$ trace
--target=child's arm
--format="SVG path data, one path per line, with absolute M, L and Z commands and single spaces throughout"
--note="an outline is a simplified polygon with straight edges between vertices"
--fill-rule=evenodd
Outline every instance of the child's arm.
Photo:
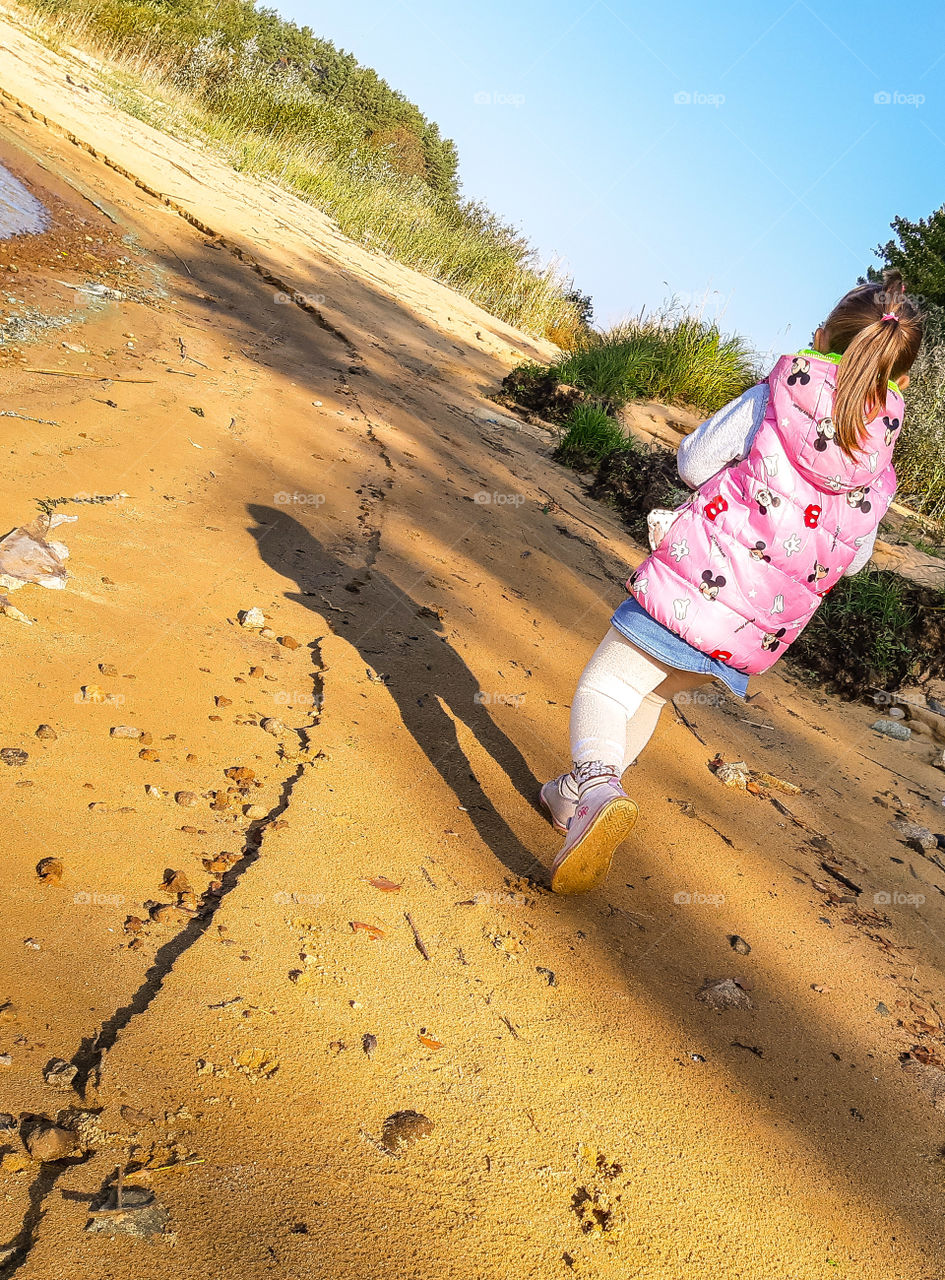
M 677 464 L 680 477 L 691 489 L 696 489 L 734 460 L 743 458 L 747 453 L 754 437 L 764 418 L 768 397 L 767 382 L 752 387 L 725 406 L 684 439 L 679 446 Z

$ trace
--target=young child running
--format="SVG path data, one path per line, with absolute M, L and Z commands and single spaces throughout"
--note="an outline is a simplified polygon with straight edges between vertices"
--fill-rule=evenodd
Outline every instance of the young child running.
M 559 893 L 582 893 L 599 885 L 608 872 L 615 849 L 633 827 L 638 810 L 621 785 L 621 776 L 649 741 L 666 701 L 715 677 L 741 698 L 746 695 L 748 677 L 770 667 L 804 628 L 829 590 L 844 576 L 859 571 L 871 557 L 877 527 L 897 489 L 891 454 L 903 423 L 905 386 L 922 339 L 922 321 L 897 272 L 888 272 L 883 283 L 866 283 L 846 293 L 814 335 L 812 348 L 780 358 L 767 378 L 722 409 L 683 441 L 677 458 L 680 477 L 695 493 L 673 513 L 659 542 L 626 583 L 631 596 L 613 613 L 611 627 L 581 675 L 569 715 L 572 770 L 543 786 L 540 800 L 566 839 L 552 866 L 552 889 Z

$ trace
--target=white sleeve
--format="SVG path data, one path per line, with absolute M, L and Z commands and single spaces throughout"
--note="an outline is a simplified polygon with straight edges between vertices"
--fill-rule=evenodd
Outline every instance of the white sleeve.
M 843 576 L 851 576 L 863 569 L 870 560 L 873 554 L 876 536 L 875 529 L 865 540 L 857 552 L 853 560 Z
M 764 418 L 768 399 L 768 383 L 761 383 L 752 387 L 720 410 L 683 439 L 678 449 L 677 464 L 680 477 L 691 489 L 696 489 L 721 470 L 728 462 L 745 457 Z

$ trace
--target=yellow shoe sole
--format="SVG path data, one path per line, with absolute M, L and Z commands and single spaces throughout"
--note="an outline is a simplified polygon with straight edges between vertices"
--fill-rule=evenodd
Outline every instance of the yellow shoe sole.
M 551 890 L 561 895 L 586 893 L 601 884 L 608 874 L 615 851 L 632 829 L 638 817 L 638 806 L 628 798 L 615 798 L 605 805 L 580 840 L 552 870 Z

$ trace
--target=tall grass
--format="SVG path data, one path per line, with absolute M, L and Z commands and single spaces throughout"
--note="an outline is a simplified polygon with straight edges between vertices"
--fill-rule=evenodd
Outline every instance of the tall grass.
M 931 307 L 925 321 L 925 335 L 922 350 L 911 372 L 910 384 L 905 394 L 907 409 L 904 428 L 896 448 L 895 463 L 898 475 L 900 500 L 927 517 L 937 520 L 945 519 L 945 310 Z
M 742 336 L 722 334 L 716 323 L 669 308 L 655 315 L 641 315 L 606 332 L 584 335 L 551 371 L 559 382 L 570 384 L 619 408 L 633 398 L 643 398 L 687 406 L 709 415 L 745 390 L 758 376 L 754 354 Z
M 96 60 L 85 71 L 114 104 L 154 127 L 209 144 L 236 169 L 275 181 L 328 214 L 350 238 L 418 270 L 465 295 L 492 314 L 528 332 L 559 343 L 572 342 L 583 329 L 587 302 L 555 263 L 541 265 L 536 252 L 519 230 L 504 223 L 482 203 L 441 194 L 403 159 L 406 131 L 387 131 L 387 144 L 366 138 L 363 122 L 286 71 L 261 66 L 246 45 L 239 56 L 204 37 L 190 46 L 152 38 L 136 7 L 124 0 L 29 0 L 29 28 L 53 47 L 75 46 Z M 162 5 L 161 22 L 174 23 L 175 6 Z

